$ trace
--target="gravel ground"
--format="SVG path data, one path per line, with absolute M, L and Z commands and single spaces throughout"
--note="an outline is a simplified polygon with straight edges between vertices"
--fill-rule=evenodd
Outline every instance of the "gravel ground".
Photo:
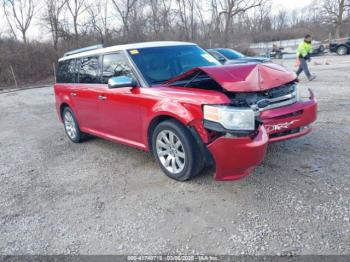
M 350 56 L 315 58 L 323 65 L 312 65 L 311 69 L 318 75 L 317 80 L 309 83 L 302 78 L 301 85 L 304 91 L 309 87 L 313 88 L 319 100 L 319 117 L 314 126 L 314 132 L 306 137 L 270 145 L 266 159 L 251 176 L 241 180 L 229 182 L 217 182 L 212 179 L 214 170 L 206 170 L 196 179 L 183 183 L 174 181 L 164 176 L 150 154 L 131 148 L 95 138 L 81 144 L 72 144 L 66 136 L 62 124 L 58 121 L 54 107 L 54 95 L 51 87 L 0 94 L 0 254 L 177 254 L 257 254 L 261 255 L 282 254 L 350 254 L 350 73 Z M 293 61 L 282 61 L 292 68 Z M 331 65 L 324 65 L 327 59 Z

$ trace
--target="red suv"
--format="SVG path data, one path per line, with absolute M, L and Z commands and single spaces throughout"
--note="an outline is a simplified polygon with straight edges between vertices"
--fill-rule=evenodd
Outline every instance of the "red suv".
M 216 169 L 215 180 L 234 180 L 248 175 L 264 158 L 268 143 L 303 136 L 311 131 L 310 124 L 316 120 L 317 102 L 310 90 L 310 98 L 303 100 L 299 97 L 295 74 L 278 65 L 271 63 L 256 64 L 252 63 L 223 66 L 208 53 L 193 43 L 175 42 L 149 42 L 104 48 L 95 47 L 77 50 L 65 54 L 59 61 L 57 76 L 57 82 L 54 86 L 57 112 L 64 125 L 68 137 L 74 142 L 81 142 L 87 134 L 96 136 L 127 145 L 146 151 L 151 151 L 165 174 L 174 179 L 182 181 L 192 178 L 208 165 L 215 165 Z

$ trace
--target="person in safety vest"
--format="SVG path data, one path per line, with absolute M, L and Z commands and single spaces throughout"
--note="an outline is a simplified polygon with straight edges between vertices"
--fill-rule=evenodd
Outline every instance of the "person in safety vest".
M 303 70 L 309 81 L 313 81 L 316 77 L 315 75 L 311 75 L 307 63 L 311 61 L 312 46 L 311 44 L 312 40 L 312 36 L 308 33 L 305 37 L 303 42 L 299 44 L 297 51 L 297 59 L 299 59 L 299 66 L 297 71 L 296 72 L 296 73 L 299 78 L 299 76 Z

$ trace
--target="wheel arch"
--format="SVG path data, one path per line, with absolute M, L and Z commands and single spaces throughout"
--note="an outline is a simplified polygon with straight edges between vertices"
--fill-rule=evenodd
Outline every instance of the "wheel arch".
M 158 124 L 167 120 L 171 120 L 172 119 L 177 121 L 185 126 L 187 125 L 177 118 L 169 114 L 161 114 L 156 116 L 149 122 L 149 124 L 147 130 L 147 145 L 150 151 L 152 152 L 153 148 L 152 147 L 152 136 L 155 129 Z
M 71 108 L 71 107 L 68 103 L 64 102 L 62 103 L 61 104 L 59 110 L 60 115 L 60 119 L 63 120 L 63 116 L 62 113 L 63 115 L 63 110 L 67 107 Z

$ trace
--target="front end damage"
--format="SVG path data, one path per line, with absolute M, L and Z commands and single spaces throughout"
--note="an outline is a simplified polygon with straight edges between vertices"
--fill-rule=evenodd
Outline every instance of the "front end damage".
M 268 140 L 268 136 L 264 126 L 260 126 L 257 131 L 256 135 L 253 137 L 235 137 L 228 134 L 220 137 L 211 143 L 207 145 L 208 148 L 214 158 L 216 167 L 215 180 L 223 181 L 228 180 L 236 180 L 249 175 L 252 170 L 262 162 L 266 153 Z
M 299 137 L 308 134 L 311 130 L 310 124 L 316 120 L 317 112 L 317 102 L 311 90 L 309 98 L 305 100 L 300 99 L 295 74 L 288 71 L 282 67 L 275 64 L 248 64 L 244 65 L 234 65 L 215 67 L 206 67 L 194 69 L 171 81 L 167 84 L 174 86 L 215 90 L 224 93 L 230 100 L 230 104 L 209 106 L 213 108 L 218 107 L 253 110 L 255 115 L 255 130 L 235 130 L 234 126 L 216 121 L 216 112 L 212 110 L 207 114 L 203 108 L 203 119 L 199 127 L 198 123 L 196 128 L 213 159 L 216 167 L 215 180 L 234 180 L 246 176 L 263 161 L 268 143 Z

